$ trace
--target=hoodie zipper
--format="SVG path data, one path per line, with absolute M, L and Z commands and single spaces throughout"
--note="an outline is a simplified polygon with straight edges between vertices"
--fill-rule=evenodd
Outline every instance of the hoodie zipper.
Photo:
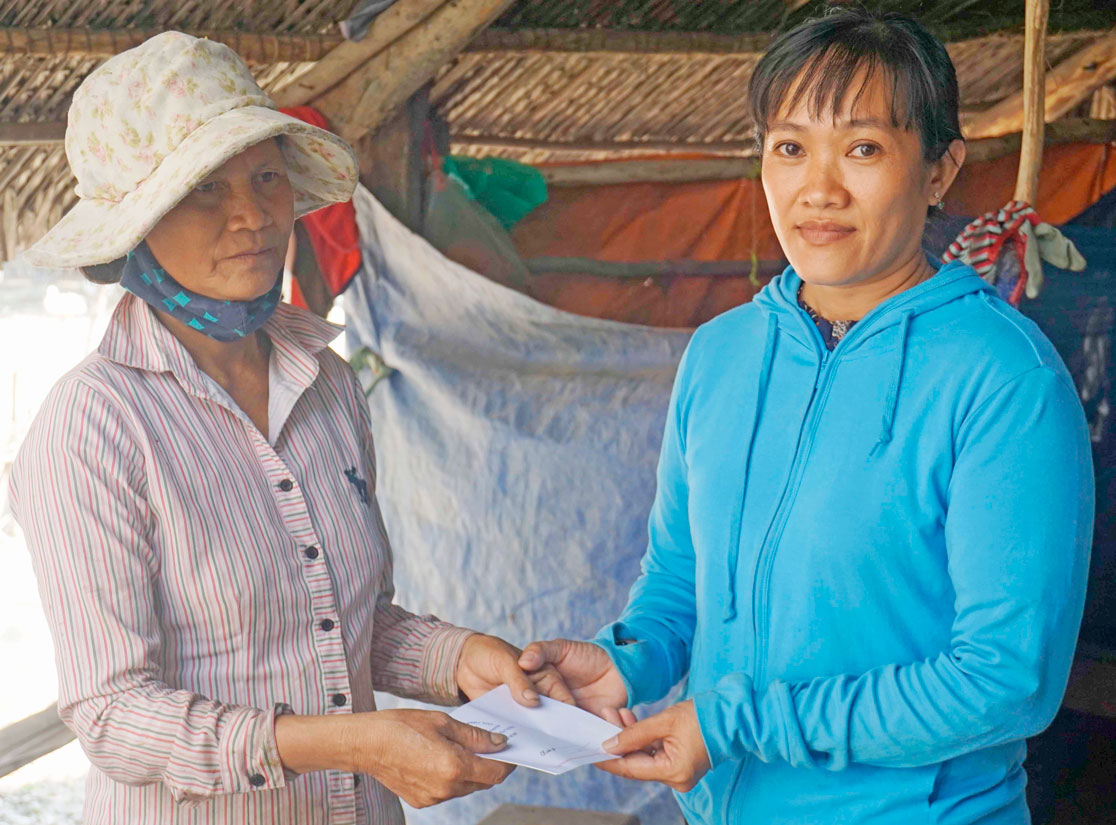
M 818 424 L 818 411 L 824 407 L 830 384 L 834 354 L 824 346 L 816 326 L 810 322 L 820 352 L 814 385 L 803 420 L 787 480 L 757 557 L 753 582 L 753 647 L 756 665 L 754 682 L 761 688 L 765 682 L 767 665 L 767 626 L 770 581 L 776 549 L 787 522 L 791 506 L 796 498 Z

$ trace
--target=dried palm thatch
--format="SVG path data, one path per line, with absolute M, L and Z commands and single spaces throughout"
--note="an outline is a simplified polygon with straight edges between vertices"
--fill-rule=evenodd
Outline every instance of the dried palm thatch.
M 748 80 L 761 52 L 722 52 L 732 39 L 659 38 L 659 49 L 654 51 L 655 38 L 620 39 L 612 44 L 599 37 L 571 37 L 564 32 L 535 33 L 527 48 L 509 48 L 503 39 L 522 47 L 522 36 L 490 32 L 440 73 L 433 86 L 432 100 L 448 121 L 455 149 L 467 154 L 504 156 L 531 162 L 582 160 L 663 152 L 667 149 L 738 155 L 752 153 L 754 128 L 744 99 Z M 958 74 L 963 111 L 976 114 L 1018 91 L 1022 82 L 1022 35 L 998 34 L 948 44 Z M 1107 32 L 1079 32 L 1048 37 L 1046 59 L 1053 66 Z
M 633 157 L 670 150 L 742 156 L 751 152 L 753 128 L 744 105 L 744 91 L 753 66 L 773 34 L 825 9 L 825 0 L 518 0 L 465 52 L 442 68 L 432 84 L 431 101 L 448 124 L 455 151 L 476 155 L 499 155 L 531 162 Z M 0 0 L 0 259 L 10 258 L 41 235 L 74 201 L 73 185 L 59 140 L 70 98 L 78 85 L 111 51 L 126 47 L 146 32 L 170 29 L 212 33 L 228 42 L 241 37 L 241 50 L 264 89 L 275 93 L 315 65 L 309 61 L 337 41 L 336 21 L 346 18 L 358 0 L 253 0 L 236 4 L 214 0 Z M 1018 90 L 1022 81 L 1022 5 L 977 3 L 973 0 L 941 0 L 924 9 L 922 0 L 866 0 L 868 6 L 915 13 L 950 44 L 961 84 L 963 109 L 981 113 Z M 1112 21 L 1089 0 L 1061 0 L 1052 27 L 1046 46 L 1047 65 L 1054 65 L 1096 40 Z M 34 129 L 39 144 L 20 143 L 6 125 Z M 1111 107 L 1096 105 L 1093 116 Z

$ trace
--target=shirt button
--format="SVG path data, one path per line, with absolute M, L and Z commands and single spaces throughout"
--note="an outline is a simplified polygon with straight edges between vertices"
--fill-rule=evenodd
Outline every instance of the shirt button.
M 325 619 L 320 622 L 319 628 L 323 631 L 329 632 L 334 628 L 335 624 L 333 620 L 329 619 Z
M 347 702 L 347 699 L 345 695 L 341 693 L 338 693 L 333 695 L 331 700 L 333 705 L 340 707 L 344 706 Z
M 277 485 L 280 490 L 284 492 L 288 492 L 294 487 L 292 480 L 288 479 L 283 479 Z
M 264 775 L 258 774 L 253 774 L 249 777 L 249 781 L 252 786 L 256 787 L 260 787 L 264 785 L 266 781 Z
M 315 546 L 311 546 L 304 549 L 304 554 L 306 558 L 313 560 L 317 558 L 319 554 L 319 549 Z

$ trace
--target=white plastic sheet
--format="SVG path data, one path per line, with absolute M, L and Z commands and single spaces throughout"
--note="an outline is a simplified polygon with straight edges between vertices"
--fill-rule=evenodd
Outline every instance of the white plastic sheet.
M 378 463 L 378 494 L 395 552 L 397 599 L 404 606 L 523 644 L 540 637 L 587 638 L 620 613 L 646 547 L 646 520 L 654 492 L 656 463 L 673 375 L 689 336 L 688 331 L 655 329 L 580 317 L 550 308 L 450 261 L 400 224 L 362 186 L 354 197 L 366 264 L 344 297 L 352 353 L 364 347 L 379 355 L 389 369 L 369 394 Z M 497 789 L 407 815 L 415 825 L 471 825 L 503 802 L 631 812 L 645 825 L 681 824 L 681 813 L 665 788 L 616 779 L 586 766 L 558 778 L 520 770 Z M 404 705 L 393 697 L 380 696 L 381 707 Z

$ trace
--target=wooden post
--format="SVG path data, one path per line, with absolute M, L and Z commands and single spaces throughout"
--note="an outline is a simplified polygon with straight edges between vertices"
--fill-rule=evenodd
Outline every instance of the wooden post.
M 422 149 L 424 131 L 429 109 L 428 87 L 424 87 L 409 99 L 399 112 L 373 133 L 365 135 L 354 143 L 360 167 L 360 180 L 385 207 L 412 231 L 421 232 L 424 206 L 425 180 L 424 159 Z
M 433 78 L 439 69 L 459 54 L 473 37 L 511 5 L 512 0 L 447 0 L 428 17 L 387 46 L 329 91 L 313 100 L 313 104 L 333 123 L 338 134 L 353 143 L 385 122 L 405 100 Z
M 59 718 L 56 703 L 43 710 L 0 730 L 0 777 L 5 776 L 23 766 L 63 746 L 73 740 L 74 736 Z
M 288 85 L 278 89 L 272 97 L 280 108 L 306 104 L 329 90 L 370 59 L 431 16 L 447 0 L 399 0 L 375 19 L 368 33 L 359 41 L 344 41 L 312 68 Z
M 1043 156 L 1045 120 L 1045 40 L 1050 0 L 1027 0 L 1025 29 L 1023 123 L 1020 160 L 1014 196 L 1014 200 L 1034 204 L 1036 197 Z

